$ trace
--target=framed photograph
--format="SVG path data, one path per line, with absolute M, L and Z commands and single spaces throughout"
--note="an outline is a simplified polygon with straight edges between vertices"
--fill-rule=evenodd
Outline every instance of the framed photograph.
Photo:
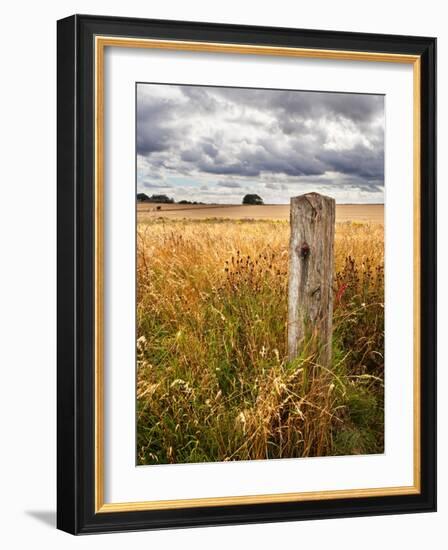
M 436 506 L 436 236 L 435 93 L 436 40 L 432 38 L 75 15 L 58 23 L 58 527 L 72 534 L 434 511 Z

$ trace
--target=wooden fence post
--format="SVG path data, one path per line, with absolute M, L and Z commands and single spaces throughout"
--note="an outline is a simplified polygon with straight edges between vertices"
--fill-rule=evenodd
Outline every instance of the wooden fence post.
M 311 336 L 319 351 L 317 361 L 327 367 L 331 367 L 333 302 L 332 289 L 334 261 L 335 200 L 317 193 L 310 193 L 291 198 L 290 222 L 289 275 L 288 310 L 288 351 L 289 359 L 294 359 L 300 352 L 301 343 Z

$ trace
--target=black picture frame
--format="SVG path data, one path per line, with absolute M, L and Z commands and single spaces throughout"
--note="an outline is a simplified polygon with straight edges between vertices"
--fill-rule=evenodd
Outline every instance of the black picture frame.
M 57 22 L 57 82 L 58 102 L 57 111 L 58 247 L 58 281 L 57 304 L 58 325 L 57 428 L 58 445 L 57 468 L 57 527 L 73 534 L 136 530 L 379 515 L 435 511 L 436 507 L 436 123 L 436 42 L 435 38 L 202 23 L 75 15 Z M 94 173 L 95 155 L 94 102 L 94 39 L 96 35 L 253 45 L 416 55 L 421 59 L 421 162 L 420 227 L 422 259 L 420 276 L 421 400 L 421 489 L 419 494 L 201 507 L 95 513 L 95 398 L 94 383 L 95 247 L 94 232 L 95 218 Z

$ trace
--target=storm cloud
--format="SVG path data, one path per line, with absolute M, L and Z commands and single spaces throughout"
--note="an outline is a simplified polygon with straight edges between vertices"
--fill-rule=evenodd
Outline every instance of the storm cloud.
M 287 203 L 291 196 L 312 190 L 323 192 L 335 197 L 340 202 L 382 202 L 384 186 L 384 96 L 378 95 L 188 86 L 149 84 L 137 84 L 137 186 L 139 191 L 150 190 L 169 191 L 176 200 L 187 199 L 208 202 L 240 202 L 245 193 L 258 192 L 268 203 Z

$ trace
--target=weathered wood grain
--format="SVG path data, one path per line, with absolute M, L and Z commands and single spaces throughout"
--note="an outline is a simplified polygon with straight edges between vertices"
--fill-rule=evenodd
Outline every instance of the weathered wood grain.
M 334 265 L 335 200 L 317 193 L 310 193 L 297 197 L 291 198 L 290 223 L 291 230 L 289 254 L 288 338 L 288 358 L 293 359 L 300 353 L 302 345 L 306 342 L 312 342 L 318 352 L 318 361 L 327 367 L 331 367 L 331 351 L 333 306 L 332 285 Z

